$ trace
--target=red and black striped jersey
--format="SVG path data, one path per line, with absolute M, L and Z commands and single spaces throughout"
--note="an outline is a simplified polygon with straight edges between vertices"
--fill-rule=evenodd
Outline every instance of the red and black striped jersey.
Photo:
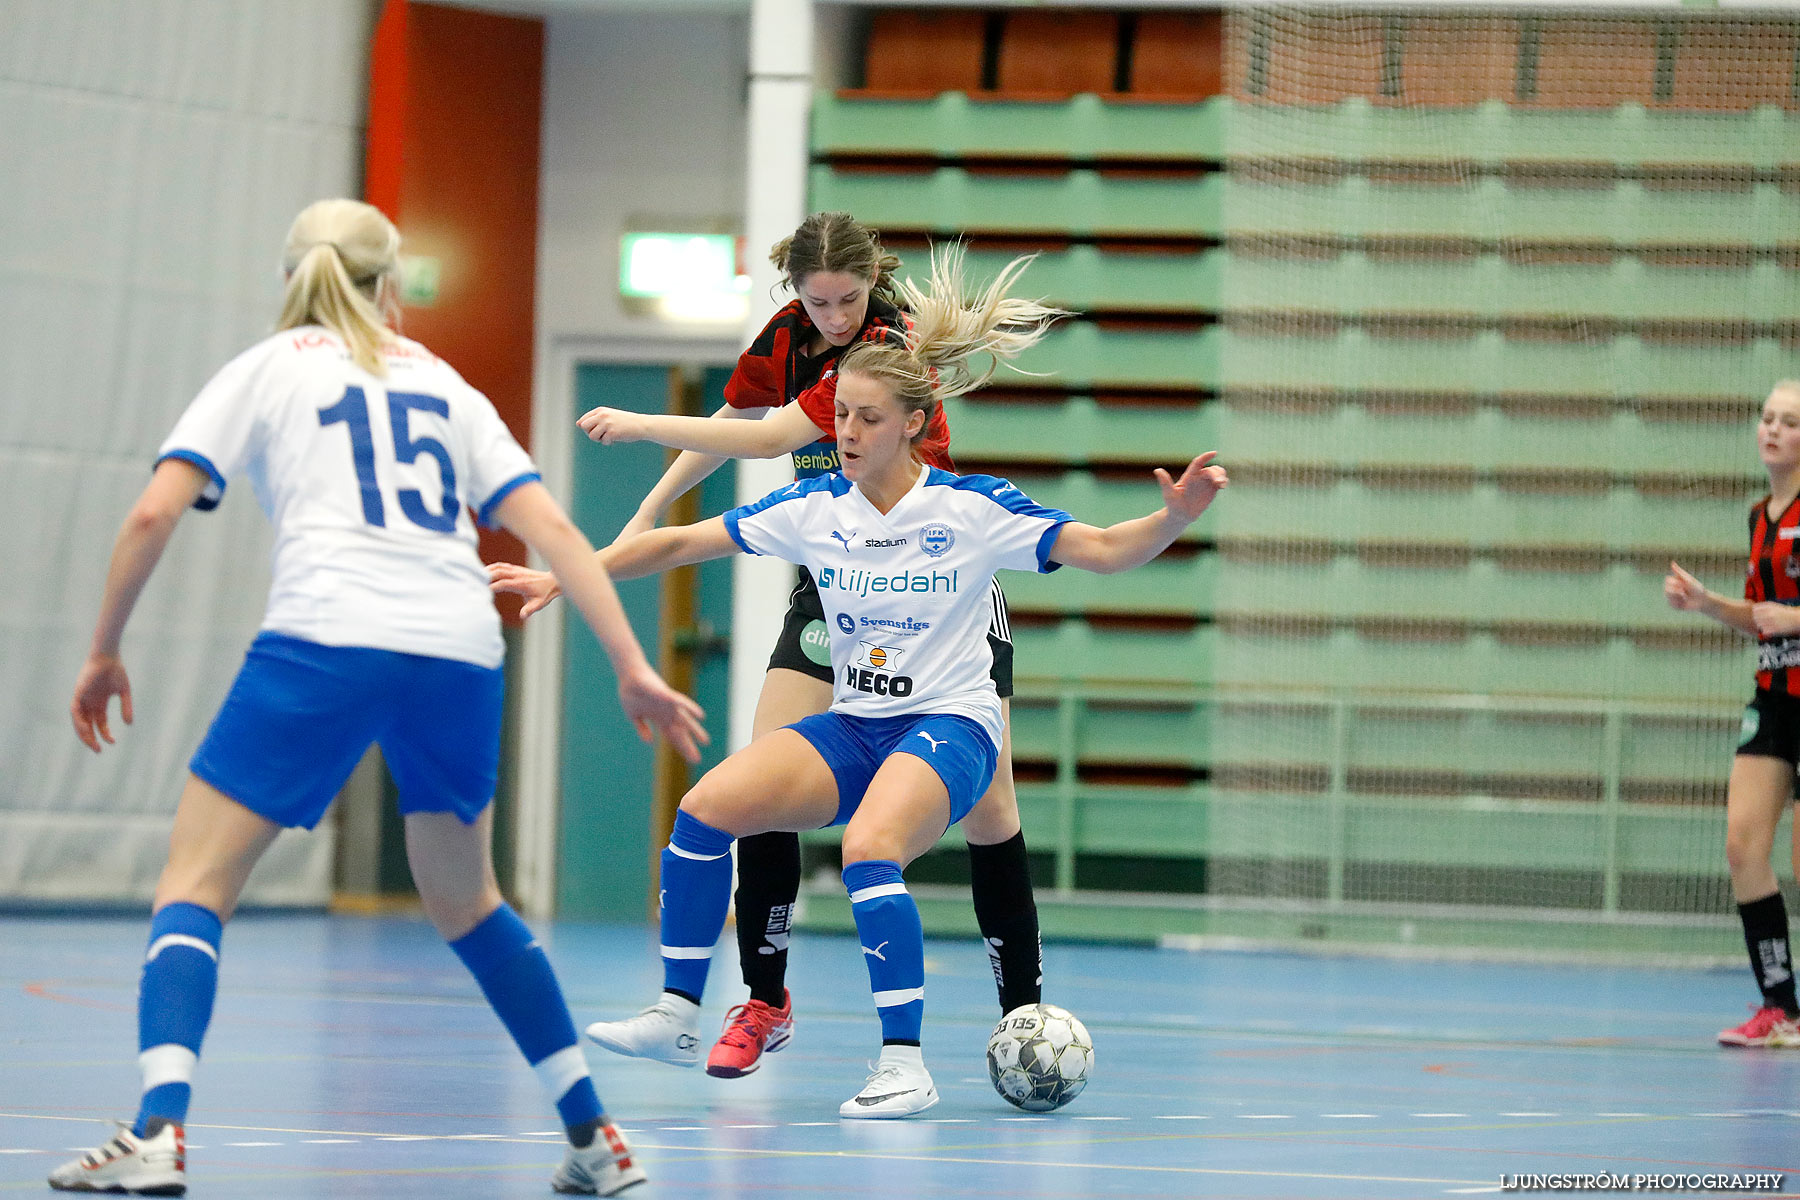
M 1800 557 L 1796 557 L 1795 540 L 1800 537 L 1800 498 L 1790 502 L 1776 518 L 1768 513 L 1769 496 L 1765 496 L 1752 507 L 1749 516 L 1750 552 L 1744 591 L 1745 599 L 1753 603 L 1768 601 L 1800 606 Z M 1800 636 L 1785 635 L 1759 639 L 1756 684 L 1759 689 L 1800 695 L 1800 654 Z
M 780 407 L 796 400 L 821 432 L 821 440 L 792 452 L 797 479 L 838 471 L 840 465 L 835 441 L 834 414 L 837 363 L 850 346 L 869 341 L 900 340 L 911 321 L 904 312 L 879 296 L 870 296 L 864 323 L 853 340 L 843 347 L 830 346 L 816 357 L 803 352 L 815 328 L 797 298 L 778 311 L 741 356 L 724 392 L 727 403 L 736 408 Z M 952 471 L 947 424 L 940 408 L 920 444 L 921 456 L 929 465 Z

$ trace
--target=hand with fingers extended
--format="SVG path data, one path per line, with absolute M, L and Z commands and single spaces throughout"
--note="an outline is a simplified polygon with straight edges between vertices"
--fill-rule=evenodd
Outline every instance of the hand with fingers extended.
M 577 424 L 592 441 L 610 445 L 643 441 L 647 434 L 642 414 L 606 407 L 596 407 L 578 418 Z
M 1682 611 L 1703 612 L 1708 611 L 1709 592 L 1698 579 L 1675 562 L 1671 560 L 1669 572 L 1664 581 L 1664 591 L 1667 601 L 1672 608 Z
M 654 734 L 660 734 L 690 763 L 698 762 L 702 747 L 711 741 L 703 725 L 704 711 L 694 700 L 670 687 L 655 670 L 647 665 L 633 676 L 621 676 L 618 685 L 620 700 L 626 714 L 643 741 L 650 742 Z
M 1162 490 L 1165 507 L 1170 514 L 1185 523 L 1191 523 L 1205 511 L 1220 490 L 1229 485 L 1228 475 L 1223 467 L 1212 465 L 1217 456 L 1216 452 L 1208 451 L 1193 459 L 1177 481 L 1164 468 L 1156 468 L 1154 474 Z
M 488 564 L 491 591 L 496 594 L 510 593 L 519 595 L 525 599 L 520 611 L 520 619 L 525 619 L 544 608 L 562 593 L 553 574 L 506 562 Z
M 108 722 L 108 707 L 113 696 L 119 697 L 121 717 L 127 726 L 133 722 L 133 708 L 129 678 L 122 661 L 117 655 L 91 654 L 79 674 L 70 708 L 70 713 L 76 734 L 87 747 L 98 754 L 102 749 L 101 743 L 115 744 Z

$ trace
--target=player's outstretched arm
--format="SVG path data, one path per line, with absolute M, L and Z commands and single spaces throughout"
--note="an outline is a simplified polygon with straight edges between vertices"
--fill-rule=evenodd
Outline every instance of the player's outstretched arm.
M 589 410 L 576 422 L 592 440 L 606 444 L 649 441 L 674 449 L 735 458 L 771 458 L 787 454 L 820 438 L 820 430 L 796 403 L 790 403 L 759 421 L 729 421 L 715 418 L 639 413 L 604 407 Z
M 1664 583 L 1664 595 L 1671 607 L 1681 611 L 1696 612 L 1753 637 L 1797 631 L 1783 627 L 1789 622 L 1800 622 L 1800 612 L 1785 605 L 1759 604 L 1729 598 L 1710 591 L 1694 576 L 1672 560 Z M 1771 610 L 1760 613 L 1756 610 Z
M 1212 465 L 1217 453 L 1209 451 L 1193 459 L 1179 479 L 1174 479 L 1160 467 L 1153 472 L 1162 490 L 1165 507 L 1147 516 L 1101 528 L 1073 521 L 1063 526 L 1048 556 L 1052 561 L 1103 574 L 1117 573 L 1137 567 L 1156 557 L 1205 511 L 1219 491 L 1229 484 L 1225 468 Z
M 595 553 L 595 560 L 613 579 L 634 579 L 683 566 L 729 556 L 739 548 L 725 530 L 722 519 L 717 518 L 694 525 L 650 530 L 630 536 L 622 535 L 612 545 Z M 536 613 L 563 592 L 554 573 L 503 562 L 488 565 L 491 589 L 496 593 L 512 593 L 526 598 L 520 614 L 522 619 Z
M 698 761 L 701 746 L 709 740 L 702 724 L 704 713 L 694 701 L 669 687 L 649 664 L 621 606 L 609 575 L 588 541 L 541 484 L 533 482 L 517 488 L 502 501 L 497 512 L 498 520 L 544 557 L 561 586 L 600 641 L 615 669 L 622 706 L 643 739 L 649 741 L 653 730 L 660 733 L 690 762 Z
M 134 716 L 128 676 L 119 654 L 120 639 L 137 600 L 182 516 L 202 493 L 210 477 L 201 469 L 186 460 L 170 458 L 161 462 L 126 518 L 116 538 L 89 655 L 78 676 L 69 712 L 77 735 L 92 751 L 100 752 L 102 742 L 113 744 L 107 712 L 111 698 L 119 696 L 123 721 L 130 725 Z

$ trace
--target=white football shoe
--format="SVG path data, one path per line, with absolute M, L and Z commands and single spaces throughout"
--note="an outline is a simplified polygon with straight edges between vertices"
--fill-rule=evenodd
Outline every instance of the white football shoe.
M 861 1091 L 840 1106 L 840 1117 L 857 1119 L 906 1117 L 923 1111 L 938 1103 L 939 1097 L 931 1077 L 923 1064 L 920 1048 L 908 1046 L 884 1046 L 881 1056 Z
M 700 1048 L 699 1025 L 700 1006 L 681 996 L 664 992 L 656 1004 L 623 1021 L 593 1023 L 586 1027 L 586 1036 L 598 1045 L 625 1056 L 651 1059 L 682 1067 L 698 1066 Z
M 155 1135 L 139 1138 L 123 1123 L 112 1140 L 55 1169 L 48 1178 L 49 1187 L 61 1191 L 126 1193 L 155 1196 L 183 1196 L 185 1192 L 185 1135 L 182 1125 L 172 1122 L 164 1125 Z
M 556 1193 L 611 1196 L 646 1181 L 647 1175 L 614 1125 L 606 1124 L 597 1130 L 593 1141 L 585 1148 L 568 1147 L 564 1160 L 552 1177 L 552 1188 Z

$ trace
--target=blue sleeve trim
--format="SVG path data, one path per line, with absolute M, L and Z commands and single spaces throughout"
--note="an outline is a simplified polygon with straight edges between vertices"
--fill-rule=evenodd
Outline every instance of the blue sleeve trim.
M 742 516 L 749 515 L 749 505 L 731 510 L 723 514 L 723 519 L 726 530 L 734 541 L 745 553 L 755 555 L 759 553 L 746 543 L 739 529 L 739 521 Z
M 1006 479 L 985 475 L 958 476 L 933 468 L 927 485 L 942 485 L 984 496 L 1001 507 L 1014 514 L 1062 522 L 1073 520 L 1071 515 L 1063 511 L 1038 504 Z
M 480 524 L 488 528 L 495 528 L 493 517 L 498 506 L 514 491 L 528 483 L 541 482 L 541 475 L 534 471 L 523 473 L 500 486 L 478 510 L 477 516 Z
M 1063 563 L 1050 561 L 1049 557 L 1063 528 L 1074 519 L 1064 514 L 1063 518 L 1045 529 L 1040 538 L 1037 548 L 1038 571 L 1044 575 L 1062 569 Z
M 209 483 L 192 506 L 199 511 L 210 511 L 217 508 L 221 501 L 226 488 L 226 480 L 211 460 L 198 452 L 187 450 L 175 450 L 164 454 L 156 460 L 153 468 L 170 459 L 185 461 L 199 468 L 209 476 Z

